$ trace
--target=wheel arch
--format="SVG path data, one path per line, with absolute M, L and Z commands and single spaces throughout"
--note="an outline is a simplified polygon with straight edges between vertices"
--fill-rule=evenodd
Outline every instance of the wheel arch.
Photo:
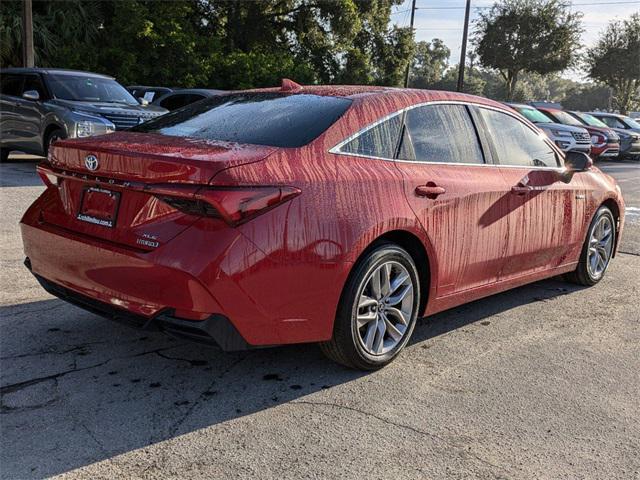
M 621 221 L 621 210 L 620 206 L 617 201 L 613 198 L 608 198 L 603 201 L 594 213 L 594 216 L 601 207 L 607 207 L 611 211 L 614 218 L 616 231 L 615 240 L 615 247 L 612 256 L 614 258 L 617 252 L 619 243 L 621 228 L 620 219 Z
M 357 265 L 371 250 L 383 243 L 387 242 L 395 244 L 407 251 L 412 258 L 417 268 L 420 282 L 420 296 L 419 315 L 422 316 L 426 310 L 428 300 L 433 295 L 434 291 L 435 281 L 433 280 L 436 267 L 433 261 L 433 253 L 429 254 L 429 250 L 425 245 L 426 238 L 421 238 L 415 233 L 411 231 L 402 229 L 395 229 L 381 234 L 369 242 L 369 243 L 362 251 L 355 261 L 353 265 Z M 349 279 L 352 273 L 350 271 Z

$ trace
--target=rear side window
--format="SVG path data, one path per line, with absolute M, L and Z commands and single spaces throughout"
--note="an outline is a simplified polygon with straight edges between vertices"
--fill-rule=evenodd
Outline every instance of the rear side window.
M 0 93 L 4 95 L 8 95 L 17 97 L 21 97 L 22 93 L 23 77 L 18 75 L 2 74 L 0 80 Z
M 316 138 L 341 117 L 351 104 L 351 100 L 345 98 L 304 94 L 270 93 L 240 93 L 217 96 L 194 103 L 174 112 L 162 116 L 135 127 L 131 131 L 155 133 L 164 135 L 272 146 L 277 147 L 300 147 L 307 144 Z
M 495 147 L 500 164 L 522 166 L 557 167 L 559 162 L 554 151 L 539 135 L 517 119 L 507 114 L 492 110 L 481 108 L 480 111 L 487 128 L 487 133 Z
M 404 132 L 398 159 L 426 162 L 447 163 L 485 163 L 474 126 L 464 105 L 428 105 L 409 110 L 406 115 Z
M 367 130 L 341 147 L 340 152 L 381 158 L 390 159 L 394 158 L 402 122 L 400 113 L 391 118 Z

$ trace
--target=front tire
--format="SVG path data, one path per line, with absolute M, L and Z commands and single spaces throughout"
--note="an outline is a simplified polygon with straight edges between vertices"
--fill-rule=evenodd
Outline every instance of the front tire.
M 10 155 L 10 150 L 8 149 L 6 149 L 2 148 L 4 149 L 0 149 L 0 163 L 4 163 L 8 161 L 9 153 Z
M 408 343 L 416 322 L 420 300 L 420 289 L 418 272 L 413 259 L 405 250 L 395 244 L 385 243 L 373 249 L 355 266 L 347 282 L 339 304 L 332 339 L 319 345 L 325 355 L 334 361 L 351 368 L 366 370 L 378 369 L 390 363 Z
M 566 275 L 567 280 L 580 285 L 589 286 L 593 286 L 603 278 L 612 256 L 616 239 L 616 224 L 611 210 L 605 206 L 601 206 L 596 213 L 589 227 L 578 265 L 575 271 Z
M 44 152 L 46 157 L 48 157 L 48 152 L 52 144 L 56 141 L 60 139 L 65 139 L 66 135 L 63 129 L 57 128 L 50 132 L 47 136 L 45 140 L 44 147 Z

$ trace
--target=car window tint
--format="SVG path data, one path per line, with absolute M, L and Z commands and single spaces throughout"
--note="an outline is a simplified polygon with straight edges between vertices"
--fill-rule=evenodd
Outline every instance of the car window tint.
M 481 112 L 487 128 L 487 132 L 493 143 L 500 163 L 507 165 L 558 167 L 558 161 L 554 150 L 535 132 L 523 123 L 510 115 L 489 109 L 481 108 Z
M 340 148 L 341 152 L 389 159 L 393 159 L 395 155 L 395 151 L 401 126 L 401 115 L 399 114 L 367 130 Z
M 23 89 L 23 93 L 27 91 L 33 90 L 38 92 L 40 99 L 44 99 L 46 95 L 45 89 L 41 79 L 38 75 L 28 75 L 25 77 L 25 81 Z
M 398 159 L 443 163 L 485 163 L 474 126 L 464 105 L 428 105 L 409 110 L 406 115 L 402 142 Z
M 348 98 L 307 94 L 291 94 L 271 92 L 244 92 L 215 96 L 195 103 L 137 126 L 130 131 L 148 132 L 165 135 L 281 147 L 300 147 L 312 141 L 339 119 L 353 102 Z
M 23 76 L 6 74 L 1 76 L 0 81 L 0 93 L 5 95 L 9 95 L 13 96 L 18 97 L 22 95 L 22 90 Z

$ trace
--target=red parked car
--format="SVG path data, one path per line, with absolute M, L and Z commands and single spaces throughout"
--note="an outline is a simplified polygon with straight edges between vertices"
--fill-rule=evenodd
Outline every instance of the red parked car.
M 580 120 L 570 113 L 559 109 L 537 106 L 535 107 L 550 117 L 558 123 L 585 128 L 591 135 L 592 146 L 591 151 L 591 155 L 593 159 L 612 157 L 617 157 L 620 152 L 620 141 L 619 137 L 611 128 L 594 126 Z
M 48 187 L 27 211 L 21 223 L 27 265 L 48 292 L 111 319 L 233 349 L 316 341 L 330 358 L 354 368 L 375 369 L 391 361 L 408 342 L 418 316 L 428 315 L 501 291 L 560 274 L 586 286 L 599 282 L 615 252 L 623 226 L 624 202 L 616 182 L 593 166 L 585 153 L 563 154 L 533 125 L 511 109 L 488 99 L 455 93 L 368 87 L 300 87 L 288 82 L 283 88 L 230 93 L 199 102 L 128 130 L 106 136 L 57 142 L 38 171 Z

